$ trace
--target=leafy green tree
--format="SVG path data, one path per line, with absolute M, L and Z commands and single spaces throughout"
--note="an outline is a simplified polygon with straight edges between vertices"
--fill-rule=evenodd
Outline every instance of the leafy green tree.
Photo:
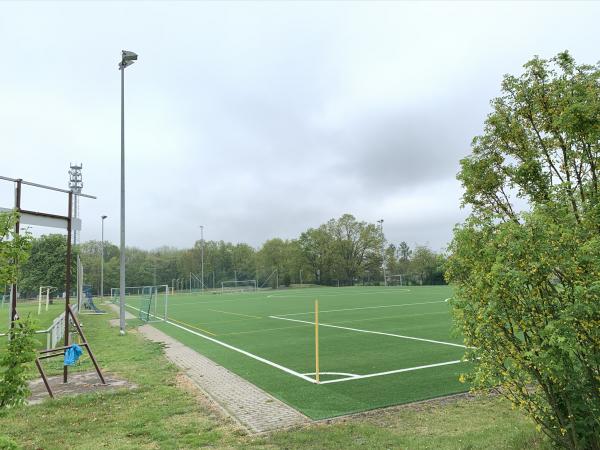
M 15 233 L 15 226 L 19 216 L 16 212 L 0 212 L 0 286 L 16 283 L 20 277 L 20 270 L 23 264 L 27 263 L 31 249 L 31 235 L 27 232 Z
M 316 229 L 312 228 L 302 233 L 298 240 L 299 250 L 305 260 L 307 265 L 312 273 L 313 277 L 317 284 L 322 284 L 322 282 L 329 283 L 332 277 L 330 272 L 332 264 L 333 252 L 331 238 L 325 226 L 323 225 Z
M 48 235 L 44 235 L 32 241 L 30 257 L 21 267 L 22 275 L 19 286 L 22 295 L 36 295 L 40 286 L 55 286 L 60 293 L 65 289 L 66 281 L 65 273 L 66 263 L 66 255 L 67 245 L 65 236 L 58 234 L 52 234 Z M 72 262 L 72 275 L 74 281 L 76 274 L 76 252 L 74 251 Z
M 27 378 L 26 374 L 27 368 L 35 359 L 36 355 L 35 348 L 36 342 L 34 336 L 35 330 L 31 319 L 28 317 L 15 321 L 15 326 L 8 331 L 8 342 L 6 350 L 0 356 L 0 415 L 8 408 L 18 406 L 24 403 L 29 393 Z
M 485 122 L 484 133 L 473 140 L 471 155 L 462 160 L 458 177 L 465 189 L 463 202 L 473 210 L 466 222 L 456 228 L 446 276 L 456 287 L 453 305 L 456 322 L 471 349 L 467 357 L 474 362 L 475 370 L 466 377 L 477 388 L 500 386 L 500 392 L 528 413 L 546 435 L 557 445 L 572 449 L 600 449 L 600 238 L 600 66 L 578 66 L 566 51 L 548 61 L 536 57 L 527 63 L 521 77 L 506 76 L 502 84 L 502 95 L 492 102 L 493 110 Z
M 439 267 L 438 261 L 438 256 L 426 246 L 417 246 L 412 254 L 411 265 L 410 265 L 412 273 L 416 275 L 418 280 L 419 284 L 433 284 L 433 281 L 436 271 Z
M 326 225 L 328 231 L 332 239 L 334 261 L 340 270 L 340 274 L 348 283 L 353 284 L 356 279 L 364 276 L 365 272 L 367 266 L 381 265 L 381 249 L 383 238 L 379 229 L 376 225 L 357 221 L 355 217 L 350 214 L 345 214 L 338 219 L 331 219 Z
M 4 412 L 7 408 L 17 406 L 23 403 L 28 394 L 28 388 L 26 376 L 26 366 L 35 359 L 35 351 L 34 328 L 29 318 L 18 318 L 8 332 L 8 344 L 5 352 L 0 355 L 0 414 Z M 27 261 L 31 247 L 31 237 L 29 233 L 16 234 L 14 230 L 19 216 L 16 212 L 0 213 L 0 285 L 18 283 L 21 265 Z
M 399 260 L 400 261 L 407 262 L 411 259 L 412 251 L 409 246 L 405 241 L 401 241 L 397 248 L 397 256 Z

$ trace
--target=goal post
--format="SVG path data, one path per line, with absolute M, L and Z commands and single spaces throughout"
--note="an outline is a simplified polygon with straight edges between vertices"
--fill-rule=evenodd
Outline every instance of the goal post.
M 223 294 L 227 293 L 246 292 L 253 292 L 257 291 L 257 280 L 230 280 L 228 281 L 221 281 L 221 293 Z
M 406 276 L 403 274 L 397 274 L 393 275 L 390 275 L 386 276 L 386 285 L 389 286 L 402 286 L 407 283 L 406 282 Z
M 40 286 L 38 296 L 38 315 L 41 315 L 42 305 L 45 301 L 45 311 L 48 311 L 49 307 L 50 299 L 50 295 L 51 291 L 56 290 L 56 288 L 51 286 Z
M 140 286 L 126 287 L 124 292 L 126 307 L 136 312 L 136 314 L 142 321 L 149 322 L 166 321 L 168 317 L 168 305 L 170 290 L 169 285 L 159 285 L 153 286 L 150 285 L 146 286 Z M 120 299 L 120 288 L 111 288 L 111 302 L 118 303 Z

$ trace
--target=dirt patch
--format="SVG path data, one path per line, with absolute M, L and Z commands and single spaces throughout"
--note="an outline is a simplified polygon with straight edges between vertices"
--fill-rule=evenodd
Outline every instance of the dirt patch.
M 111 374 L 103 374 L 107 384 L 102 384 L 96 372 L 90 372 L 73 374 L 69 375 L 68 383 L 62 383 L 62 375 L 49 377 L 48 380 L 55 398 L 59 398 L 67 396 L 73 396 L 99 392 L 103 393 L 126 389 L 134 389 L 139 386 L 126 380 L 118 378 Z M 27 402 L 29 405 L 38 404 L 46 399 L 50 398 L 42 379 L 41 378 L 30 382 L 29 387 L 31 394 Z

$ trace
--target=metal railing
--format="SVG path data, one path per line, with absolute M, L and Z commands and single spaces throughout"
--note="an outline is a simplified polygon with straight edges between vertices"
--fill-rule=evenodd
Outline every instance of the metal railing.
M 63 312 L 54 319 L 52 323 L 47 329 L 41 330 L 36 330 L 34 334 L 39 335 L 46 334 L 46 349 L 50 349 L 54 348 L 61 342 L 64 337 L 65 325 L 65 312 Z M 78 311 L 78 304 L 73 304 L 72 309 L 76 315 Z M 8 336 L 8 333 L 0 333 L 0 337 L 4 337 Z

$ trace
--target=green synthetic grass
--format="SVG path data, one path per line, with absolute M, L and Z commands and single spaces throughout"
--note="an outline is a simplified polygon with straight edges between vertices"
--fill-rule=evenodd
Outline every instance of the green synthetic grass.
M 171 449 L 208 447 L 218 449 L 378 449 L 524 449 L 550 450 L 551 446 L 541 433 L 536 432 L 534 424 L 500 398 L 457 399 L 421 405 L 410 405 L 348 418 L 330 423 L 322 423 L 260 436 L 249 436 L 211 409 L 193 389 L 182 389 L 177 381 L 177 368 L 166 360 L 160 344 L 149 342 L 132 329 L 124 336 L 119 336 L 118 329 L 109 327 L 107 321 L 115 315 L 86 317 L 87 336 L 104 371 L 126 378 L 139 386 L 137 390 L 114 393 L 100 393 L 47 401 L 39 405 L 12 409 L 0 418 L 0 448 L 47 449 Z
M 426 399 L 464 391 L 468 388 L 458 381 L 459 374 L 470 369 L 466 363 L 446 365 L 383 375 L 376 374 L 460 360 L 465 348 L 407 338 L 411 337 L 462 345 L 462 338 L 452 335 L 449 305 L 444 300 L 453 295 L 449 286 L 400 288 L 366 287 L 297 289 L 221 295 L 180 294 L 169 297 L 168 318 L 172 323 L 154 323 L 156 327 L 260 387 L 314 419 L 319 419 L 391 405 Z M 320 319 L 319 338 L 321 381 L 348 378 L 347 374 L 376 376 L 317 385 L 274 366 L 203 338 L 199 334 L 219 341 L 314 379 L 315 365 L 314 300 L 319 299 Z M 131 313 L 139 304 L 139 298 L 128 297 Z M 157 302 L 157 315 L 162 316 L 162 302 Z M 372 332 L 400 335 L 404 337 L 376 334 Z M 281 320 L 272 316 L 295 320 Z M 327 325 L 354 329 L 334 328 Z

